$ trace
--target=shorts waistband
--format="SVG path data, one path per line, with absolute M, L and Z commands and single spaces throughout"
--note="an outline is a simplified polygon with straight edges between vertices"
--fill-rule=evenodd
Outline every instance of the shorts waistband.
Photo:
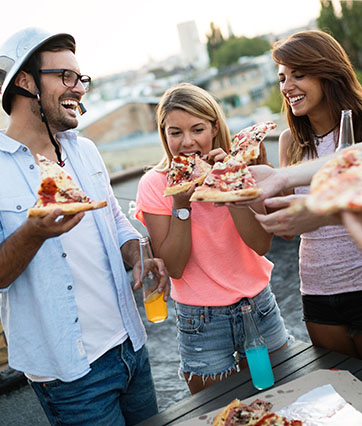
M 204 315 L 206 323 L 209 316 L 212 312 L 219 313 L 219 314 L 224 312 L 226 313 L 238 309 L 242 306 L 247 305 L 255 306 L 254 305 L 252 298 L 248 298 L 244 297 L 246 298 L 242 298 L 237 302 L 229 305 L 221 306 L 204 306 L 188 305 L 180 303 L 175 301 L 175 305 L 180 307 L 183 312 L 193 313 L 200 312 Z

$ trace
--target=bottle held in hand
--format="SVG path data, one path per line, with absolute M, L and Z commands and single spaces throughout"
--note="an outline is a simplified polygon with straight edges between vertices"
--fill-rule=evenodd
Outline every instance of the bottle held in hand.
M 271 387 L 274 383 L 274 378 L 269 356 L 267 348 L 264 339 L 260 333 L 252 316 L 251 305 L 244 305 L 242 309 L 244 332 L 245 339 L 244 348 L 253 384 L 256 389 L 261 390 Z
M 341 118 L 338 143 L 336 150 L 337 151 L 355 144 L 353 127 L 352 114 L 352 110 L 342 110 L 341 114 Z
M 144 304 L 146 316 L 149 321 L 155 323 L 163 322 L 168 316 L 167 305 L 163 298 L 165 292 L 159 293 L 157 289 L 159 284 L 159 275 L 156 273 L 151 271 L 147 272 L 147 266 L 151 265 L 154 259 L 148 237 L 139 238 L 141 267 L 141 278 Z

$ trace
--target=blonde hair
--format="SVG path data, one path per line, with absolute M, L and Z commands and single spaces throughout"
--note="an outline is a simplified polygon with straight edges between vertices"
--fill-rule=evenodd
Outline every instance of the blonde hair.
M 169 149 L 165 132 L 165 121 L 168 114 L 172 111 L 176 109 L 182 110 L 196 117 L 207 120 L 214 126 L 218 123 L 219 127 L 218 133 L 214 138 L 212 148 L 221 148 L 226 152 L 230 151 L 231 138 L 229 130 L 227 126 L 224 114 L 220 106 L 214 98 L 206 91 L 199 87 L 189 83 L 181 83 L 165 91 L 156 110 L 156 115 L 158 130 L 165 153 L 164 158 L 153 168 L 159 171 L 166 172 L 170 166 L 172 155 Z
M 320 80 L 323 92 L 330 110 L 330 114 L 336 127 L 339 125 L 341 110 L 351 109 L 353 113 L 354 133 L 357 141 L 362 140 L 362 88 L 357 78 L 347 54 L 339 43 L 330 35 L 322 31 L 312 30 L 293 34 L 286 39 L 275 43 L 272 52 L 272 57 L 277 64 L 286 66 L 290 68 L 299 70 L 304 73 Z M 314 141 L 315 133 L 307 116 L 295 116 L 285 98 L 283 108 L 286 112 L 292 140 L 288 153 L 289 159 L 291 164 L 301 161 L 305 154 L 312 158 L 317 156 L 316 146 Z

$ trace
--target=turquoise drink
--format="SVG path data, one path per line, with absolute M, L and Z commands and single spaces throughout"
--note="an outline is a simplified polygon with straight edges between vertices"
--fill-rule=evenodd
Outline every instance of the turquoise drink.
M 256 388 L 260 390 L 265 389 L 271 387 L 274 383 L 274 378 L 271 365 L 269 356 L 268 351 L 265 345 L 248 348 L 246 351 L 246 355 L 253 384 Z

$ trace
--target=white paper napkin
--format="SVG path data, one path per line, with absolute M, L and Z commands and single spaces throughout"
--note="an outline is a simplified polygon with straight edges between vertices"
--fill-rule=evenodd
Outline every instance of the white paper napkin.
M 344 400 L 335 390 L 332 385 L 328 384 L 314 389 L 298 398 L 294 403 L 278 411 L 278 414 L 290 418 L 303 421 L 303 425 L 308 426 L 339 426 L 343 425 L 354 426 L 362 426 L 362 414 L 351 405 Z

